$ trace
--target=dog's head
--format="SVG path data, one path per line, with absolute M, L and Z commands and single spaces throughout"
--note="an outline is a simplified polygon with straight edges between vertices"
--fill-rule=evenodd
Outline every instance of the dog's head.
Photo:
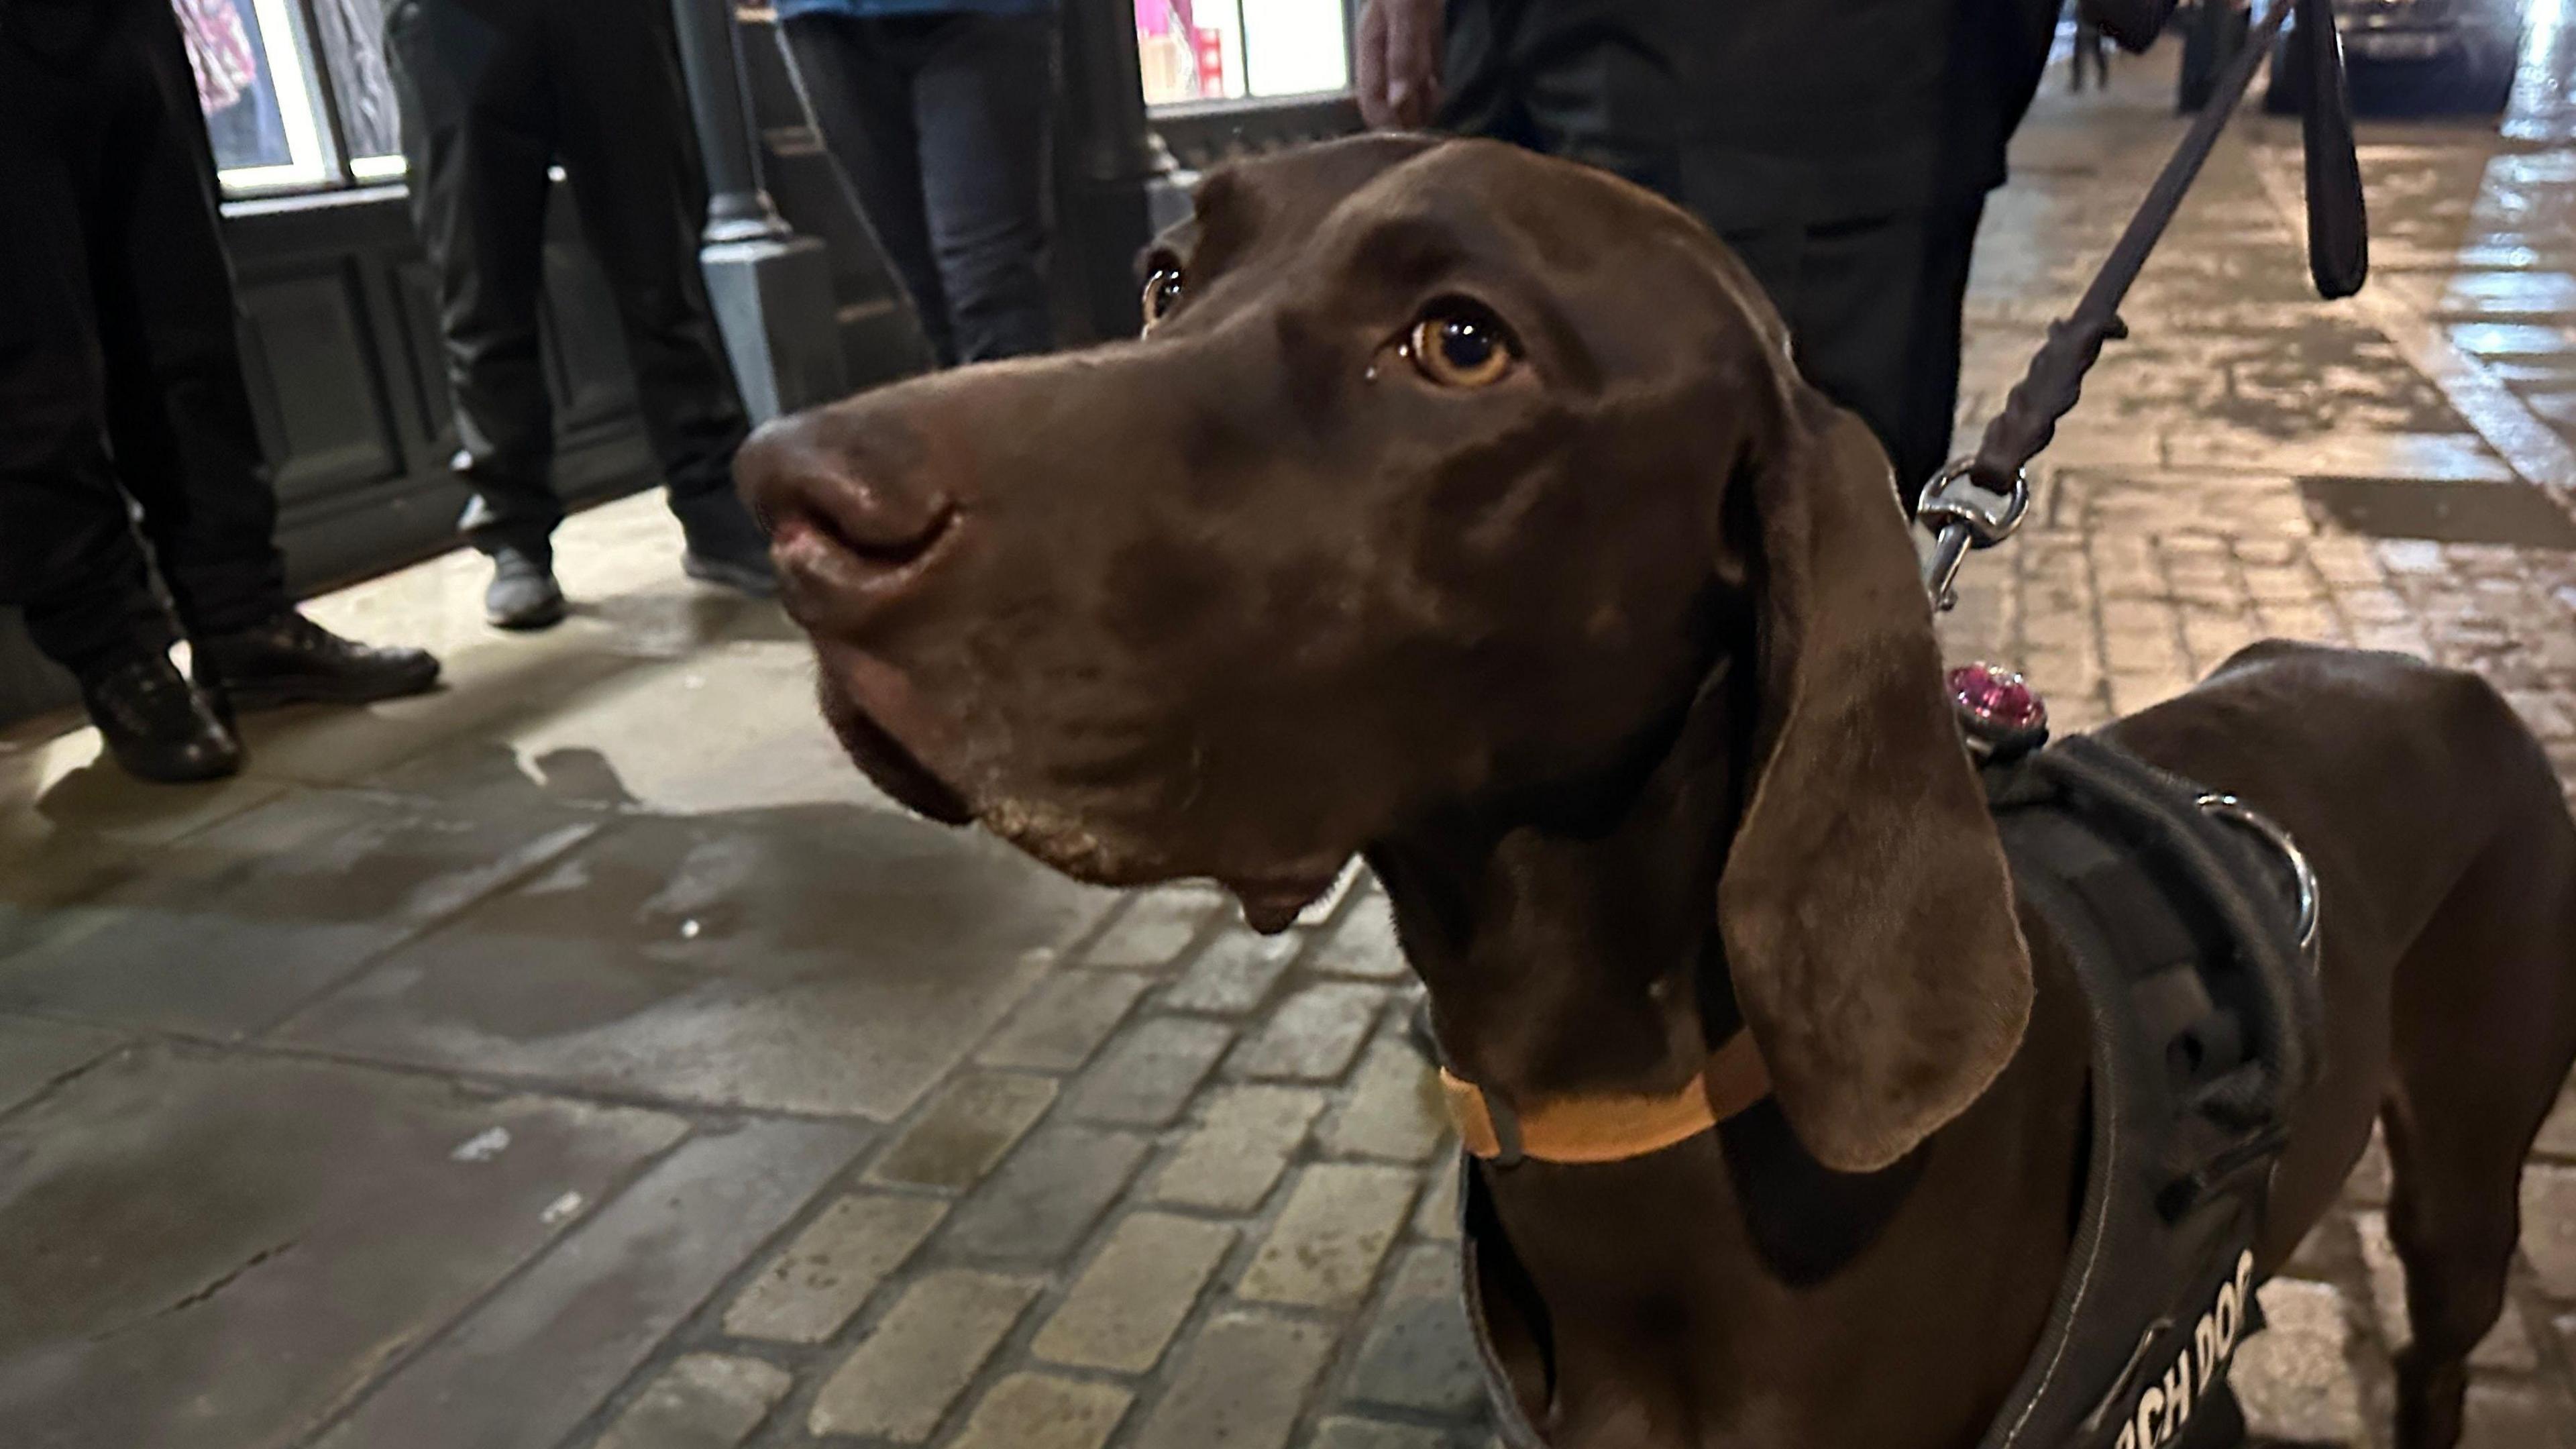
M 1780 324 L 1740 265 L 1685 213 L 1603 174 L 1485 143 L 1377 137 L 1318 147 L 1218 172 L 1152 256 L 1144 337 L 1083 353 L 930 376 L 771 425 L 743 452 L 741 475 L 772 535 L 790 609 L 817 644 L 825 710 L 863 768 L 897 799 L 944 822 L 979 821 L 1056 868 L 1104 884 L 1213 876 L 1271 930 L 1326 887 L 1352 853 L 1443 812 L 1535 810 L 1634 774 L 1721 669 L 1745 678 L 1744 795 L 1715 903 L 1733 989 L 1803 1140 L 1832 1166 L 1886 1163 L 1978 1094 L 2017 1043 L 2031 988 L 1997 845 L 1949 717 L 1911 548 L 1883 456 L 1862 427 L 1796 381 Z

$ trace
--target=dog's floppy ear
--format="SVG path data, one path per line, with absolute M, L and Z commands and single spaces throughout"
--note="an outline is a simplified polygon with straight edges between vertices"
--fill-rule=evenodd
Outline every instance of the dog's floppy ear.
M 2003 853 L 1951 713 L 1914 551 L 1883 453 L 1863 425 L 1797 382 L 1779 379 L 1779 423 L 1750 468 L 1760 665 L 1749 800 L 1718 884 L 1718 920 L 1738 1004 L 1768 1064 L 1780 1104 L 1801 1142 L 1824 1165 L 1844 1172 L 1890 1165 L 1975 1100 L 2016 1051 L 2034 992 Z

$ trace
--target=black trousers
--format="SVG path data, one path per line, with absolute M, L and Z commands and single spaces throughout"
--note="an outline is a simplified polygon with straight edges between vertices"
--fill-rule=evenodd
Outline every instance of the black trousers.
M 1863 419 L 1887 450 L 1901 491 L 1910 504 L 1951 456 L 1961 366 L 1963 305 L 1983 197 L 1950 205 L 1854 221 L 1804 226 L 1792 223 L 1729 233 L 1724 237 L 1757 277 L 1789 326 L 1799 370 L 1813 385 Z
M 1948 459 L 1957 400 L 1963 304 L 1983 193 L 1948 201 L 1915 201 L 1880 212 L 1802 203 L 1818 184 L 1797 161 L 1694 154 L 1692 97 L 1678 70 L 1625 45 L 1593 44 L 1559 53 L 1522 30 L 1538 7 L 1515 0 L 1452 1 L 1444 67 L 1443 129 L 1492 137 L 1608 170 L 1698 213 L 1743 258 L 1790 328 L 1800 369 L 1809 382 L 1863 419 L 1885 447 L 1909 503 Z M 1775 191 L 1777 196 L 1745 197 L 1747 187 Z
M 251 625 L 288 602 L 273 534 L 277 506 L 243 373 L 233 281 L 221 236 L 214 164 L 182 39 L 167 4 L 0 5 L 0 372 L 0 601 L 21 606 L 37 647 L 76 673 L 173 641 L 172 623 L 154 591 L 134 512 L 186 629 L 200 637 Z
M 748 427 L 711 310 L 697 256 L 707 199 L 666 0 L 395 0 L 387 15 L 388 56 L 400 90 L 415 217 L 440 284 L 446 368 L 462 445 L 458 470 L 475 492 L 461 525 L 477 548 L 541 548 L 564 512 L 551 481 L 555 427 L 538 338 L 550 164 L 562 161 L 588 242 L 610 284 L 633 365 L 647 436 L 665 475 L 673 511 L 689 518 L 692 503 L 731 493 L 731 460 Z
M 942 366 L 1039 353 L 1055 343 L 1047 274 L 1051 224 L 1051 137 L 1060 22 L 1052 11 L 1035 15 L 941 14 L 872 19 L 827 14 L 790 17 L 784 28 L 801 88 L 830 150 L 913 302 L 923 330 Z

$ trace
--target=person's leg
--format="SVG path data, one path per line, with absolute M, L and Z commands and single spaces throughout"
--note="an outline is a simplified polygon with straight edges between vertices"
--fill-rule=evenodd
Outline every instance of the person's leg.
M 192 643 L 195 677 L 217 711 L 310 699 L 357 703 L 419 692 L 436 680 L 438 660 L 420 650 L 370 648 L 331 634 L 298 614 L 284 585 L 284 561 L 273 540 L 278 507 L 244 372 L 231 268 L 223 243 L 215 164 L 180 34 L 169 8 L 151 5 L 131 8 L 122 38 L 131 93 L 100 129 L 111 163 L 100 182 L 90 257 L 105 359 L 110 433 L 119 475 L 141 511 L 143 526 Z
M 401 99 L 412 208 L 439 287 L 447 377 L 461 446 L 457 471 L 475 494 L 459 523 L 469 540 L 486 553 L 518 549 L 542 558 L 564 510 L 551 485 L 553 414 L 540 349 L 539 314 L 555 101 L 544 64 L 541 0 L 395 0 L 387 18 L 387 49 Z
M 137 777 L 173 783 L 228 776 L 240 767 L 239 743 L 170 662 L 171 622 L 154 592 L 107 441 L 109 371 L 97 305 L 102 266 L 116 267 L 125 167 L 118 142 L 130 113 L 150 98 L 127 16 L 81 35 L 79 45 L 45 52 L 39 37 L 0 26 L 0 191 L 13 210 L 0 231 L 0 602 L 20 604 L 37 647 L 77 676 L 84 705 L 113 759 Z
M 911 47 L 894 45 L 886 22 L 824 14 L 796 16 L 783 23 L 787 46 L 804 100 L 859 212 L 871 228 L 909 299 L 937 363 L 954 366 L 959 352 L 931 233 L 922 168 L 922 141 L 915 128 Z
M 87 675 L 128 655 L 166 651 L 175 634 L 150 584 L 145 557 L 129 523 L 129 504 L 116 479 L 106 440 L 106 377 L 92 287 L 90 197 L 107 166 L 99 133 L 94 77 L 41 67 L 0 35 L 0 195 L 8 199 L 11 220 L 0 228 L 0 410 L 0 602 L 21 607 L 37 648 L 75 674 Z
M 1862 417 L 1888 450 L 1900 489 L 1909 505 L 1948 459 L 1956 421 L 1962 311 L 1975 232 L 1984 205 L 1981 197 L 1925 213 L 1911 213 L 1811 229 L 1800 266 L 1796 305 L 1789 317 L 1801 372 L 1817 387 Z
M 1030 15 L 957 15 L 942 18 L 915 76 L 914 94 L 922 186 L 958 362 L 968 363 L 1047 352 L 1054 346 L 1047 264 L 1051 228 L 1051 133 L 1056 84 L 1058 21 L 1051 11 Z
M 116 166 L 104 194 L 101 233 L 95 240 L 96 286 L 107 372 L 110 431 L 119 475 L 141 510 L 143 527 L 182 623 L 192 639 L 238 631 L 271 619 L 289 607 L 282 556 L 273 540 L 278 504 L 245 377 L 232 272 L 223 241 L 215 165 L 179 30 L 166 6 L 138 7 L 131 41 L 142 87 L 105 136 Z
M 587 241 L 609 281 L 633 364 L 647 433 L 664 474 L 671 508 L 688 529 L 689 567 L 694 575 L 758 592 L 770 586 L 765 546 L 734 491 L 731 464 L 749 428 L 700 269 L 699 250 L 708 201 L 666 0 L 577 0 L 550 11 L 549 36 L 561 93 L 564 160 Z

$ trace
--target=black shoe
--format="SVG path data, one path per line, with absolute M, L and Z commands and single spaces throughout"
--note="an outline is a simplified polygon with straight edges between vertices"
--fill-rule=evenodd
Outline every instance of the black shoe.
M 683 526 L 686 543 L 682 564 L 684 573 L 693 579 L 730 588 L 757 598 L 774 597 L 778 586 L 770 559 L 766 537 L 743 503 L 729 492 L 694 500 L 673 509 Z
M 492 552 L 495 572 L 485 598 L 487 622 L 502 629 L 535 630 L 555 626 L 567 613 L 564 597 L 552 573 L 550 554 L 507 546 Z
M 117 763 L 137 778 L 164 783 L 182 783 L 218 779 L 237 773 L 243 758 L 238 740 L 219 718 L 209 700 L 180 675 L 164 653 L 152 652 L 133 656 L 82 677 L 79 684 L 87 711 Z
M 432 687 L 441 671 L 437 657 L 418 649 L 367 646 L 338 636 L 290 608 L 253 627 L 195 641 L 193 648 L 196 681 L 221 709 L 258 710 L 304 701 L 359 704 L 420 693 Z

